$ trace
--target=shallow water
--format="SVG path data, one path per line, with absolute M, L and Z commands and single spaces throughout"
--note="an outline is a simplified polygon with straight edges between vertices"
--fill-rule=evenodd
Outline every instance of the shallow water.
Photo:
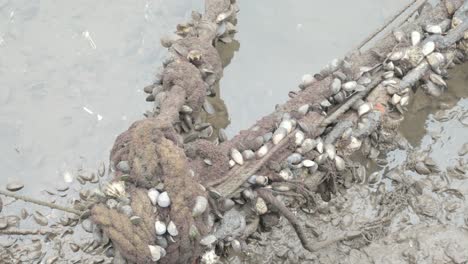
M 239 33 L 235 36 L 240 42 L 240 46 L 231 63 L 224 71 L 224 76 L 221 81 L 221 95 L 227 106 L 231 123 L 227 129 L 228 135 L 232 136 L 238 131 L 249 127 L 258 119 L 274 110 L 275 105 L 284 102 L 288 99 L 288 91 L 296 90 L 303 74 L 317 72 L 332 59 L 343 56 L 393 16 L 402 8 L 412 1 L 402 0 L 389 0 L 375 1 L 369 0 L 347 1 L 317 1 L 297 0 L 292 2 L 288 1 L 276 1 L 258 0 L 256 1 L 239 1 L 241 11 L 238 16 L 238 23 Z
M 102 160 L 107 161 L 110 149 L 116 136 L 127 128 L 134 121 L 141 118 L 144 111 L 151 107 L 144 103 L 143 87 L 152 81 L 152 75 L 161 64 L 161 60 L 166 51 L 158 44 L 161 35 L 173 30 L 176 24 L 187 19 L 192 9 L 201 10 L 204 2 L 200 0 L 167 1 L 151 0 L 134 2 L 124 1 L 28 1 L 18 0 L 10 1 L 0 0 L 0 107 L 0 167 L 2 171 L 0 181 L 2 185 L 11 179 L 18 178 L 27 183 L 26 192 L 43 188 L 50 183 L 62 180 L 62 174 L 67 171 L 73 171 L 81 167 L 95 167 Z

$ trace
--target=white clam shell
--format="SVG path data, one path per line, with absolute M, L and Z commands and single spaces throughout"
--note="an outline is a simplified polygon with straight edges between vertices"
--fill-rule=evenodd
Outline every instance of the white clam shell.
M 315 140 L 308 138 L 304 140 L 299 149 L 298 147 L 298 153 L 303 154 L 307 153 L 316 147 L 317 143 Z
M 361 116 L 367 113 L 372 110 L 372 104 L 367 102 L 367 103 L 362 104 L 358 109 L 358 115 Z
M 345 162 L 343 158 L 337 155 L 335 157 L 335 165 L 337 170 L 339 171 L 343 171 L 346 167 L 346 166 Z
M 237 149 L 233 148 L 232 150 L 231 148 L 231 157 L 237 164 L 242 165 L 243 165 L 244 161 L 241 153 Z
M 268 184 L 268 178 L 264 176 L 257 176 L 255 179 L 255 184 L 260 186 L 264 186 Z
M 293 174 L 289 168 L 285 169 L 284 169 L 279 172 L 279 175 L 283 180 L 288 181 L 292 180 L 293 178 Z
M 298 153 L 292 153 L 292 154 L 288 156 L 287 160 L 288 164 L 297 164 L 301 162 L 302 160 L 302 155 Z
M 313 75 L 310 74 L 306 74 L 302 76 L 302 80 L 301 85 L 304 87 L 310 86 L 311 84 L 315 82 L 315 77 L 314 79 Z
M 384 79 L 389 79 L 394 77 L 394 71 L 388 71 L 383 74 Z
M 395 85 L 397 84 L 397 81 L 393 79 L 389 79 L 382 81 L 382 85 L 384 86 Z
M 249 150 L 244 150 L 242 153 L 242 155 L 245 161 L 246 160 L 250 160 L 254 158 L 255 157 L 255 153 L 252 150 L 248 149 Z
M 401 98 L 402 97 L 397 94 L 394 94 L 391 99 L 391 103 L 394 105 L 398 104 L 400 102 Z
M 246 189 L 242 192 L 242 196 L 246 199 L 251 200 L 254 198 L 255 198 L 255 196 L 252 190 L 250 189 Z
M 316 163 L 314 161 L 307 159 L 302 161 L 303 166 L 308 168 L 316 166 Z
M 437 25 L 427 25 L 425 29 L 426 32 L 433 34 L 442 34 L 442 30 L 441 26 Z
M 257 150 L 256 154 L 257 158 L 261 158 L 265 156 L 268 152 L 268 146 L 266 145 L 261 146 L 263 147 L 259 147 L 261 148 Z
M 408 105 L 409 101 L 409 97 L 410 99 L 409 95 L 404 95 L 400 100 L 400 104 L 401 106 L 405 106 Z
M 393 61 L 397 61 L 402 59 L 405 56 L 406 52 L 402 50 L 398 51 L 396 51 L 392 53 L 388 56 L 389 60 Z
M 324 149 L 324 144 L 322 139 L 320 138 L 319 137 L 316 141 L 317 143 L 316 148 L 319 153 L 323 153 Z
M 310 107 L 309 104 L 305 104 L 301 106 L 300 106 L 297 111 L 301 114 L 303 115 L 307 114 L 308 111 Z
M 206 197 L 202 196 L 197 196 L 196 198 L 194 207 L 192 211 L 192 216 L 195 217 L 202 215 L 206 210 L 208 206 L 208 201 Z
M 429 54 L 426 59 L 433 69 L 438 67 L 445 62 L 445 58 L 444 55 L 438 52 L 434 52 L 430 54 Z
M 293 121 L 289 119 L 285 119 L 287 120 L 284 120 L 280 123 L 279 128 L 285 128 L 286 130 L 288 135 L 293 129 L 294 127 Z
M 236 164 L 236 162 L 235 161 L 231 159 L 230 161 L 229 159 L 229 167 L 231 168 L 235 166 Z
M 332 105 L 329 100 L 326 99 L 321 102 L 320 103 L 321 106 L 325 108 L 327 108 L 331 106 Z
M 336 149 L 334 145 L 330 144 L 325 144 L 324 149 L 325 147 L 325 151 L 330 159 L 333 160 L 335 157 L 336 153 Z
M 162 192 L 158 197 L 157 204 L 161 207 L 165 208 L 171 205 L 171 201 L 167 192 Z
M 157 245 L 148 245 L 149 249 L 151 254 L 152 260 L 153 261 L 155 262 L 160 260 L 165 254 L 165 250 L 161 247 Z M 164 254 L 163 253 L 164 250 Z
M 333 94 L 337 94 L 341 89 L 342 82 L 341 81 L 339 78 L 335 78 L 332 83 L 331 82 L 330 88 Z
M 148 191 L 148 196 L 153 206 L 156 206 L 158 198 L 160 193 L 156 189 L 152 188 L 149 190 Z
M 348 149 L 352 150 L 356 150 L 360 148 L 362 144 L 362 141 L 358 139 L 355 137 L 351 136 L 351 138 L 350 142 L 347 147 Z
M 275 132 L 273 135 L 272 140 L 273 140 L 273 144 L 277 145 L 280 141 L 284 139 L 288 133 L 286 128 L 282 127 L 279 127 Z
M 231 13 L 230 15 L 230 12 L 224 12 L 226 13 L 222 13 L 217 16 L 216 21 L 218 23 L 220 23 L 230 17 Z
M 356 81 L 351 81 L 344 83 L 342 86 L 343 90 L 347 92 L 349 92 L 354 91 L 355 87 L 356 89 L 357 83 Z
M 327 159 L 328 158 L 328 154 L 324 153 L 315 158 L 315 162 L 319 165 L 324 163 Z
M 395 38 L 397 41 L 398 42 L 402 42 L 404 40 L 405 36 L 404 32 L 403 32 L 399 30 L 395 31 L 394 30 L 393 34 Z
M 424 45 L 422 48 L 422 52 L 424 56 L 426 56 L 432 53 L 435 49 L 435 43 L 432 41 L 430 41 L 425 44 Z
M 171 220 L 167 226 L 167 232 L 172 236 L 176 236 L 178 235 L 178 231 L 176 226 L 174 222 L 172 221 Z
M 158 220 L 158 221 L 155 222 L 155 230 L 157 235 L 162 235 L 166 233 L 167 229 L 166 224 L 163 222 Z
M 219 256 L 216 255 L 215 249 L 212 249 L 207 251 L 202 255 L 200 263 L 207 264 L 215 264 L 219 263 Z M 207 244 L 206 246 L 208 246 Z
M 303 132 L 301 131 L 297 131 L 295 135 L 295 144 L 296 146 L 300 146 L 303 142 L 305 138 L 305 136 Z
M 431 81 L 437 85 L 445 87 L 447 87 L 447 84 L 440 75 L 432 73 L 431 72 L 430 76 L 429 76 Z
M 234 252 L 240 252 L 242 251 L 242 247 L 240 242 L 238 240 L 234 239 L 235 240 L 231 241 L 231 246 Z
M 417 31 L 413 31 L 411 34 L 411 41 L 413 46 L 415 46 L 419 44 L 421 40 L 421 34 Z

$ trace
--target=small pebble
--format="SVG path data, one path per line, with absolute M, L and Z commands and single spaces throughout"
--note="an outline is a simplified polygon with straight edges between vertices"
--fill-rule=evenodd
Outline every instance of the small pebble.
M 59 258 L 58 256 L 52 256 L 48 257 L 45 263 L 46 264 L 51 264 L 56 263 Z
M 138 216 L 133 216 L 129 218 L 131 219 L 130 220 L 132 224 L 137 225 L 138 225 L 142 222 L 142 218 Z
M 60 182 L 56 188 L 56 190 L 60 192 L 64 192 L 68 190 L 69 189 L 69 185 L 63 182 L 61 184 Z
M 71 244 L 69 245 L 71 250 L 74 252 L 77 252 L 80 248 L 77 244 L 73 243 L 69 243 Z
M 7 187 L 7 190 L 14 192 L 20 190 L 24 187 L 24 184 L 18 181 L 15 181 L 8 183 L 6 189 Z
M 33 215 L 33 217 L 36 223 L 42 226 L 47 226 L 48 224 L 48 220 L 45 216 L 40 213 L 41 212 L 36 211 Z
M 1 217 L 0 220 L 0 230 L 7 228 L 8 224 L 7 219 L 5 217 Z
M 29 215 L 29 214 L 25 208 L 22 208 L 21 213 L 21 217 L 23 220 L 27 218 Z

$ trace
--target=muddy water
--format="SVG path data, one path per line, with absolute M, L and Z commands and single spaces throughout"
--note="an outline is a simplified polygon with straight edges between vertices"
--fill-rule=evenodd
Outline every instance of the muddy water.
M 191 10 L 202 10 L 203 0 L 181 0 L 177 1 L 149 0 L 135 2 L 123 1 L 47 1 L 0 0 L 0 120 L 0 186 L 14 177 L 28 183 L 27 192 L 41 188 L 53 182 L 62 181 L 62 173 L 82 167 L 95 167 L 101 159 L 107 161 L 110 148 L 116 136 L 127 128 L 134 121 L 142 117 L 142 113 L 150 107 L 144 100 L 143 87 L 151 82 L 152 76 L 165 54 L 159 43 L 160 36 L 173 29 L 176 24 L 187 19 L 190 15 Z
M 286 102 L 288 91 L 295 90 L 303 74 L 316 72 L 327 63 L 333 59 L 344 55 L 396 13 L 400 9 L 412 1 L 405 0 L 391 0 L 375 1 L 369 0 L 347 1 L 309 1 L 305 0 L 287 1 L 276 1 L 258 0 L 256 1 L 239 1 L 241 11 L 239 15 L 239 33 L 235 36 L 240 42 L 240 46 L 231 63 L 224 71 L 224 76 L 221 82 L 221 95 L 227 106 L 231 123 L 227 130 L 228 134 L 232 135 L 241 129 L 249 127 L 254 121 L 271 112 L 276 104 Z
M 409 107 L 409 111 L 401 125 L 400 130 L 412 147 L 432 148 L 432 152 L 431 156 L 446 167 L 452 162 L 446 157 L 455 157 L 459 147 L 466 142 L 467 127 L 459 122 L 440 123 L 440 119 L 446 115 L 452 115 L 452 119 L 456 119 L 456 115 L 463 107 L 468 109 L 468 100 L 463 98 L 468 98 L 468 64 L 463 65 L 455 68 L 450 73 L 450 79 L 448 81 L 449 89 L 440 97 L 435 102 L 433 98 L 425 95 L 421 89 L 417 90 L 415 95 Z M 406 152 L 399 150 L 388 152 L 388 157 L 391 167 L 400 163 L 406 159 Z M 436 139 L 439 141 L 435 144 L 431 141 Z

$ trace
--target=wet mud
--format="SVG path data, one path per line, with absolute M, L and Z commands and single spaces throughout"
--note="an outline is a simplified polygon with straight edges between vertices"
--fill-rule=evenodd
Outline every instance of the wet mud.
M 436 100 L 422 93 L 417 93 L 413 103 L 399 129 L 410 144 L 406 150 L 392 150 L 380 155 L 387 163 L 383 166 L 379 166 L 372 162 L 361 160 L 366 165 L 367 175 L 365 181 L 348 189 L 344 188 L 328 202 L 321 201 L 314 212 L 295 211 L 296 216 L 305 224 L 311 237 L 316 232 L 320 241 L 340 234 L 344 231 L 365 230 L 363 238 L 342 242 L 313 253 L 304 250 L 286 219 L 276 217 L 277 226 L 270 227 L 269 215 L 262 223 L 264 232 L 254 233 L 249 240 L 246 256 L 229 256 L 224 263 L 463 263 L 468 261 L 468 254 L 465 249 L 468 239 L 468 204 L 466 200 L 468 193 L 468 163 L 466 132 L 468 127 L 463 118 L 468 114 L 468 63 L 454 68 L 451 72 L 446 93 Z M 281 199 L 287 204 L 291 203 L 290 198 L 285 196 Z

